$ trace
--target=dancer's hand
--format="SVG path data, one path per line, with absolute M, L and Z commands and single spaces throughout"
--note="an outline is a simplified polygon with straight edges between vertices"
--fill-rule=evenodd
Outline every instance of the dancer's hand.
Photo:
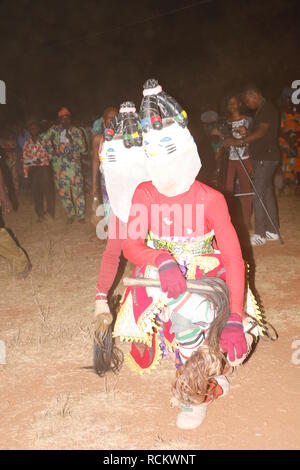
M 167 293 L 169 298 L 176 298 L 185 292 L 187 288 L 186 281 L 180 270 L 179 266 L 173 257 L 170 253 L 165 252 L 160 254 L 155 260 L 157 268 L 158 268 L 161 286 L 162 291 Z
M 226 148 L 230 147 L 231 146 L 236 146 L 240 144 L 238 143 L 240 143 L 238 139 L 236 139 L 229 137 L 231 138 L 225 138 L 222 143 L 222 146 Z
M 97 328 L 101 326 L 102 325 L 106 330 L 112 322 L 113 321 L 113 317 L 111 313 L 108 305 L 107 300 L 100 299 L 102 300 L 96 300 L 96 303 L 94 316 L 97 322 Z
M 236 359 L 240 359 L 243 355 L 247 353 L 248 351 L 246 340 L 243 328 L 242 317 L 236 313 L 232 313 L 229 318 L 225 326 L 222 331 L 220 339 L 220 347 L 223 352 L 228 354 L 228 359 L 232 362 Z
M 30 170 L 29 166 L 24 166 L 24 178 L 28 178 L 29 174 L 29 170 Z

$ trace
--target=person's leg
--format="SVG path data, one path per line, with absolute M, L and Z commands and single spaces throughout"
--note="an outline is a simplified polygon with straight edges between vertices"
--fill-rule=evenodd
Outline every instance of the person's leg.
M 203 422 L 206 416 L 208 402 L 206 394 L 209 394 L 210 377 L 219 373 L 221 364 L 204 343 L 204 332 L 199 325 L 205 325 L 205 328 L 213 322 L 214 314 L 211 310 L 208 302 L 203 302 L 203 298 L 197 294 L 193 294 L 179 302 L 171 305 L 172 311 L 170 319 L 172 323 L 171 331 L 175 333 L 175 338 L 178 349 L 181 366 L 177 368 L 175 379 L 173 383 L 173 394 L 177 398 L 180 409 L 176 422 L 177 427 L 181 429 L 194 429 L 200 426 Z M 214 383 L 213 390 L 218 383 Z
M 18 173 L 19 187 L 19 191 L 20 193 L 23 189 L 24 185 L 24 172 L 23 163 L 22 154 L 21 150 L 18 150 L 17 153 L 17 163 Z
M 226 191 L 233 193 L 234 189 L 234 182 L 236 171 L 236 167 L 235 163 L 237 163 L 233 160 L 229 160 L 228 163 L 227 171 L 226 184 Z
M 40 167 L 35 166 L 31 168 L 30 167 L 30 171 L 29 175 L 31 180 L 33 198 L 34 200 L 35 210 L 39 220 L 43 219 L 43 191 L 42 189 L 43 183 L 41 180 L 42 173 Z
M 83 220 L 85 216 L 85 204 L 84 187 L 84 183 L 80 164 L 74 162 L 72 165 L 72 178 L 71 176 L 72 185 L 71 187 L 76 214 L 79 220 Z
M 54 188 L 52 174 L 51 168 L 48 165 L 47 167 L 43 167 L 43 186 L 47 207 L 47 213 L 49 213 L 52 218 L 54 218 L 55 210 L 55 205 Z
M 53 157 L 51 161 L 51 167 L 52 165 L 55 186 L 58 193 L 60 188 L 59 184 L 60 174 L 61 165 L 61 161 L 59 157 Z
M 248 178 L 246 174 L 244 169 L 238 160 L 237 172 L 240 184 L 241 193 L 249 193 L 252 189 Z M 241 200 L 243 212 L 244 221 L 246 226 L 249 227 L 250 223 L 252 203 L 251 196 L 241 196 Z M 243 161 L 244 166 L 249 174 L 251 171 L 251 162 L 249 158 Z
M 12 177 L 15 191 L 17 199 L 18 199 L 19 193 L 19 183 L 18 168 L 17 157 L 15 152 L 14 151 L 13 158 L 13 164 L 11 168 Z
M 60 168 L 59 189 L 58 193 L 62 204 L 65 211 L 70 222 L 74 219 L 75 215 L 74 205 L 73 204 L 71 192 L 71 180 L 72 172 L 70 163 L 65 163 L 63 168 Z
M 260 161 L 253 160 L 252 164 L 254 173 L 253 181 L 258 194 L 265 204 L 265 191 L 266 167 L 263 162 L 261 165 Z M 255 223 L 255 233 L 264 239 L 266 230 L 266 215 L 264 210 L 257 196 L 255 196 L 253 203 L 254 207 Z
M 270 217 L 278 231 L 279 223 L 277 205 L 275 196 L 273 180 L 275 172 L 279 164 L 277 161 L 266 161 L 265 164 L 266 168 L 265 181 L 265 204 Z M 265 226 L 266 232 L 276 233 L 274 226 L 271 223 L 267 216 L 266 217 Z
M 209 379 L 204 402 L 201 404 L 181 404 L 178 394 L 184 382 L 185 384 L 184 392 L 186 396 L 189 390 L 195 391 L 194 384 L 200 382 L 199 377 L 204 380 L 203 371 L 208 369 L 202 365 L 205 354 L 212 354 L 207 346 L 200 346 L 199 350 L 194 352 L 190 358 L 179 370 L 176 375 L 176 380 L 180 377 L 180 384 L 177 390 L 177 400 L 174 402 L 178 405 L 181 405 L 181 410 L 177 417 L 176 423 L 178 428 L 183 429 L 194 429 L 200 426 L 205 419 L 208 405 L 217 399 L 224 397 L 229 393 L 230 385 L 227 377 L 223 374 L 227 372 L 221 367 L 214 368 L 212 357 L 208 363 L 212 368 Z M 243 326 L 247 344 L 248 351 L 239 359 L 232 361 L 227 357 L 229 364 L 235 367 L 241 365 L 246 359 L 250 353 L 253 346 L 255 333 L 250 334 L 249 331 L 254 323 L 247 316 L 243 321 Z M 176 381 L 174 385 L 176 389 Z

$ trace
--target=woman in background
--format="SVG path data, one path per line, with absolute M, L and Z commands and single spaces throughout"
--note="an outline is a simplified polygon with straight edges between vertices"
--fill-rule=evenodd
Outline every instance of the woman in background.
M 93 205 L 93 209 L 97 209 L 99 202 L 97 195 L 97 180 L 99 173 L 99 148 L 102 143 L 104 138 L 103 136 L 105 128 L 109 125 L 110 121 L 118 114 L 118 110 L 114 107 L 110 107 L 105 109 L 103 113 L 103 117 L 94 122 L 93 131 L 92 131 L 94 135 L 93 140 L 93 151 L 92 174 L 92 185 Z M 104 215 L 107 222 L 108 223 L 110 212 L 110 207 L 103 174 L 100 167 L 100 180 L 102 197 L 102 201 L 104 208 Z
M 238 177 L 240 186 L 241 193 L 249 193 L 251 189 L 250 183 L 239 159 L 240 157 L 248 172 L 251 172 L 251 163 L 248 145 L 242 143 L 243 138 L 247 135 L 251 127 L 252 122 L 251 118 L 241 113 L 241 101 L 237 95 L 233 95 L 228 98 L 227 105 L 227 123 L 232 137 L 241 140 L 241 145 L 237 146 L 229 145 L 229 156 L 226 181 L 226 190 L 232 194 L 234 191 L 234 185 L 236 176 Z M 241 199 L 244 222 L 248 229 L 250 227 L 251 209 L 252 205 L 251 196 L 242 196 Z

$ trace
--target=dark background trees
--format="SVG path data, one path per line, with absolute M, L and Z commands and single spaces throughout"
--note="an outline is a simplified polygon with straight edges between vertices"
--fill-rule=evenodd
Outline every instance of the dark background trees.
M 299 50 L 299 25 L 300 2 L 296 0 L 208 0 L 201 2 L 190 0 L 118 0 L 107 1 L 99 0 L 38 0 L 17 0 L 13 2 L 6 0 L 0 2 L 0 78 L 6 82 L 8 104 L 0 106 L 0 119 L 25 118 L 28 114 L 39 113 L 52 118 L 61 105 L 69 106 L 76 117 L 91 119 L 109 105 L 117 105 L 126 98 L 140 103 L 142 84 L 149 77 L 156 77 L 169 93 L 174 95 L 184 105 L 192 119 L 197 120 L 202 109 L 212 106 L 217 107 L 226 90 L 238 86 L 244 81 L 254 81 L 263 88 L 264 93 L 274 100 L 279 96 L 281 89 L 300 77 Z

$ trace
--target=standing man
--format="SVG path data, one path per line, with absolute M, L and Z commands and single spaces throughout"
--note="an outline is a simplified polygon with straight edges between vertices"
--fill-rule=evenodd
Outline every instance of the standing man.
M 48 147 L 52 149 L 52 164 L 55 175 L 55 181 L 59 196 L 67 215 L 67 223 L 73 223 L 76 216 L 80 223 L 85 223 L 85 207 L 84 188 L 81 164 L 82 155 L 85 153 L 85 144 L 82 132 L 71 124 L 71 113 L 67 108 L 63 107 L 58 113 L 59 121 L 59 125 L 51 128 L 47 134 Z
M 273 179 L 275 171 L 279 164 L 280 157 L 280 153 L 278 145 L 279 115 L 274 105 L 263 97 L 259 89 L 254 86 L 247 86 L 242 93 L 242 98 L 247 107 L 251 110 L 255 112 L 253 122 L 252 132 L 240 140 L 232 138 L 225 139 L 224 144 L 228 146 L 233 145 L 237 146 L 249 144 L 252 160 L 252 164 L 254 176 L 254 184 L 278 232 L 279 224 L 277 205 L 274 192 Z M 253 246 L 259 246 L 263 245 L 268 241 L 278 240 L 279 236 L 270 222 L 259 200 L 256 196 L 254 200 L 255 232 L 250 239 Z
M 55 203 L 53 187 L 53 183 L 52 172 L 49 165 L 49 156 L 44 144 L 43 138 L 39 135 L 40 131 L 37 121 L 32 120 L 29 124 L 29 130 L 30 136 L 27 140 L 23 148 L 23 160 L 24 174 L 25 178 L 30 177 L 36 213 L 38 218 L 38 222 L 42 222 L 44 219 L 44 199 L 45 197 L 47 207 L 46 214 L 54 220 Z
M 59 150 L 56 148 L 55 141 L 57 135 L 60 131 L 60 127 L 57 123 L 47 128 L 44 124 L 45 120 L 41 120 L 41 128 L 42 130 L 41 135 L 45 143 L 46 149 L 50 157 L 50 163 L 53 171 L 55 187 L 58 193 L 59 191 L 59 177 L 60 173 L 61 159 L 59 154 Z

